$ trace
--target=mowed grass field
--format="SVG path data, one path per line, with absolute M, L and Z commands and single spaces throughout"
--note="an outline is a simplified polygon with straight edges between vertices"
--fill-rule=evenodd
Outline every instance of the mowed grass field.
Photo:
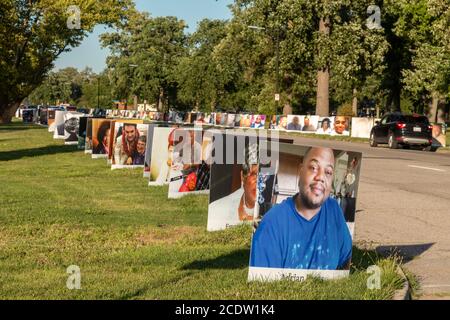
M 190 196 L 177 200 L 167 200 L 167 187 L 148 187 L 141 170 L 111 171 L 104 160 L 93 160 L 74 146 L 65 146 L 62 140 L 53 140 L 47 128 L 15 122 L 10 125 L 0 125 L 0 299 L 278 299 L 391 299 L 395 290 L 403 285 L 396 271 L 395 258 L 384 259 L 371 252 L 355 248 L 351 276 L 346 279 L 331 281 L 309 278 L 303 284 L 285 281 L 274 283 L 248 283 L 247 279 L 251 234 L 251 228 L 247 226 L 237 227 L 222 232 L 206 233 L 208 196 Z M 369 290 L 366 285 L 369 275 L 365 269 L 374 263 L 382 269 L 381 290 Z M 70 265 L 79 265 L 81 272 L 81 290 L 69 290 L 66 285 L 69 275 L 65 272 Z

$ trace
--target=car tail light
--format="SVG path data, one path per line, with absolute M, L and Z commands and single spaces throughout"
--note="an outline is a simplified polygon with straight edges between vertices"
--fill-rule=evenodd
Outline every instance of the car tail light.
M 428 127 L 429 130 L 432 130 L 433 128 L 432 124 L 431 126 L 430 124 Z
M 404 123 L 397 123 L 396 125 L 398 129 L 402 129 L 406 127 L 406 124 Z

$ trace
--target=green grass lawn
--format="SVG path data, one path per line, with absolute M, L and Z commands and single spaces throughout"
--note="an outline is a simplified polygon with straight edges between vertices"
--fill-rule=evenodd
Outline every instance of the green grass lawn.
M 141 170 L 111 171 L 104 160 L 93 160 L 73 146 L 64 146 L 62 141 L 54 140 L 46 128 L 16 123 L 0 126 L 0 299 L 390 299 L 403 282 L 396 273 L 395 258 L 384 259 L 369 251 L 355 249 L 351 276 L 346 279 L 331 281 L 310 278 L 302 284 L 284 281 L 276 283 L 247 283 L 251 228 L 244 226 L 213 233 L 206 232 L 208 196 L 197 196 L 174 200 L 167 200 L 167 187 L 148 187 Z M 368 291 L 366 284 L 368 275 L 365 268 L 375 263 L 382 268 L 382 289 Z M 66 268 L 77 264 L 81 270 L 81 290 L 68 290 Z

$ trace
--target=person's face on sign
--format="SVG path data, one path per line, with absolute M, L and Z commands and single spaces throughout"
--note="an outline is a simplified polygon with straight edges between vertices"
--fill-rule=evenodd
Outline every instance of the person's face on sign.
M 145 153 L 146 143 L 143 141 L 138 141 L 137 145 L 137 149 L 138 153 L 143 154 Z
M 437 125 L 433 125 L 432 128 L 432 135 L 433 137 L 437 137 L 441 134 L 442 130 L 441 132 L 441 126 Z
M 309 126 L 310 124 L 310 119 L 309 118 L 305 118 L 304 121 L 304 126 Z
M 106 132 L 102 142 L 104 146 L 109 146 L 110 140 L 110 130 L 109 128 Z
M 346 118 L 342 116 L 337 116 L 335 120 L 334 126 L 335 130 L 335 132 L 339 134 L 343 134 L 346 128 Z
M 124 128 L 126 138 L 128 142 L 133 142 L 135 140 L 136 136 L 136 128 L 133 126 L 125 126 L 125 130 Z
M 312 148 L 305 157 L 300 172 L 299 185 L 301 201 L 306 208 L 313 209 L 319 208 L 328 198 L 332 189 L 332 185 L 334 173 L 334 155 L 332 150 L 328 148 Z
M 242 171 L 241 174 L 241 178 L 243 182 L 243 185 L 245 197 L 247 204 L 253 205 L 255 203 L 256 199 L 257 180 L 258 172 L 258 164 L 253 164 L 255 165 L 251 165 L 251 167 L 250 171 L 246 174 L 245 175 Z

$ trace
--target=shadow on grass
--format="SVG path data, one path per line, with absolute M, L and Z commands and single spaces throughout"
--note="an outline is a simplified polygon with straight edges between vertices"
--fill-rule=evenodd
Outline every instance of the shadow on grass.
M 219 269 L 239 269 L 243 268 L 248 267 L 249 263 L 249 259 L 250 249 L 239 249 L 241 250 L 234 251 L 228 254 L 217 257 L 213 259 L 199 260 L 185 265 L 180 269 L 185 270 L 196 270 Z
M 0 132 L 5 131 L 19 131 L 33 129 L 44 129 L 44 127 L 33 124 L 29 124 L 13 122 L 14 123 L 6 124 L 1 124 L 0 127 Z
M 181 270 L 196 270 L 219 269 L 241 269 L 249 266 L 249 261 L 250 249 L 242 249 L 217 257 L 213 259 L 199 260 L 183 266 Z M 360 249 L 354 246 L 350 273 L 357 271 L 364 270 L 373 265 L 377 265 L 379 261 L 385 258 L 386 256 L 380 254 L 375 250 L 370 250 Z
M 51 145 L 37 148 L 6 151 L 0 152 L 0 162 L 3 161 L 17 160 L 26 157 L 34 157 L 38 156 L 58 154 L 76 152 L 78 151 L 77 146 L 71 145 Z

